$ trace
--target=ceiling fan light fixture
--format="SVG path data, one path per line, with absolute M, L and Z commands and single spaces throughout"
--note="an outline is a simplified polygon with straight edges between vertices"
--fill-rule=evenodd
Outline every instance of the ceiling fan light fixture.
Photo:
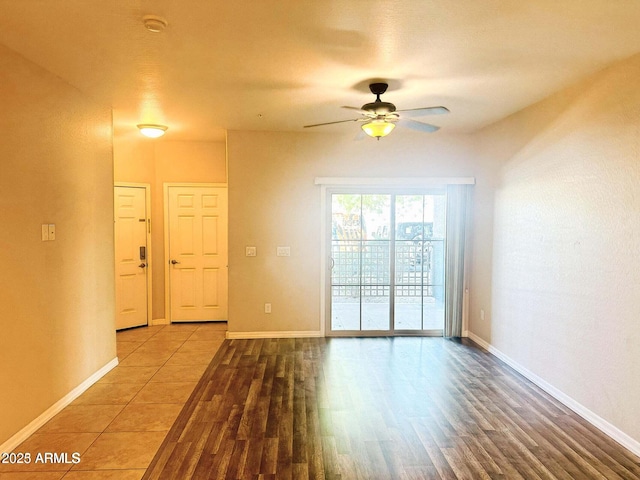
M 141 134 L 149 138 L 157 138 L 163 136 L 168 128 L 167 126 L 154 124 L 139 124 L 137 126 Z
M 365 133 L 371 137 L 379 139 L 382 137 L 387 136 L 395 127 L 394 123 L 383 120 L 373 120 L 362 125 L 362 128 Z

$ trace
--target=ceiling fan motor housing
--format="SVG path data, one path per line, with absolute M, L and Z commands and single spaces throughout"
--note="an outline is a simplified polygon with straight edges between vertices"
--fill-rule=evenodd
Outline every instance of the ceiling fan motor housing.
M 369 86 L 371 92 L 375 95 L 380 95 L 385 93 L 388 87 L 388 83 L 371 83 Z
M 377 100 L 377 101 L 363 105 L 360 109 L 364 111 L 373 113 L 377 115 L 385 115 L 390 113 L 395 112 L 396 108 L 394 104 L 387 102 L 383 102 Z
M 387 102 L 382 102 L 379 96 L 386 92 L 388 85 L 387 83 L 373 83 L 369 85 L 369 87 L 371 92 L 377 97 L 375 101 L 376 102 L 368 103 L 362 106 L 361 110 L 372 113 L 376 115 L 385 115 L 390 113 L 395 112 L 396 108 L 394 104 Z

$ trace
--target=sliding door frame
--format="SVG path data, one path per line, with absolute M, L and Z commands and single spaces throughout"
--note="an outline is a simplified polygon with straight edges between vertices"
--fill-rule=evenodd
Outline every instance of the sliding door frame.
M 378 331 L 331 331 L 331 252 L 329 248 L 331 244 L 331 197 L 333 193 L 380 194 L 427 194 L 445 191 L 448 184 L 475 184 L 475 179 L 471 177 L 421 178 L 364 178 L 320 177 L 315 179 L 315 184 L 320 186 L 321 218 L 320 299 L 320 324 L 322 336 L 367 336 L 416 335 L 425 336 L 430 334 L 428 330 L 395 330 L 391 317 L 390 330 Z M 393 302 L 394 292 L 390 292 L 391 296 L 390 300 L 392 312 L 394 308 Z M 390 289 L 394 284 L 396 279 L 392 278 Z

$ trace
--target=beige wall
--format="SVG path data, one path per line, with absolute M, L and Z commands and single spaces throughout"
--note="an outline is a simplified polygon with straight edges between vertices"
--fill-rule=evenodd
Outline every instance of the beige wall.
M 180 182 L 197 183 L 211 182 L 216 183 L 226 183 L 227 178 L 226 167 L 226 146 L 224 142 L 197 142 L 171 141 L 164 137 L 160 139 L 145 139 L 136 134 L 135 137 L 115 136 L 114 141 L 114 176 L 116 182 L 149 183 L 151 188 L 152 242 L 152 301 L 152 319 L 165 319 L 165 313 L 164 212 L 163 184 Z
M 0 386 L 0 445 L 15 434 L 116 356 L 114 327 L 113 220 L 111 125 L 111 109 L 96 104 L 67 84 L 0 45 L 0 133 L 0 193 L 2 269 L 0 275 Z M 41 242 L 41 223 L 56 223 L 57 239 L 50 242 Z
M 483 172 L 487 170 L 475 159 L 468 136 L 447 136 L 441 132 L 433 135 L 398 130 L 380 142 L 369 138 L 354 142 L 352 132 L 344 136 L 333 133 L 306 133 L 228 132 L 229 192 L 230 227 L 229 231 L 230 299 L 229 328 L 230 332 L 320 331 L 320 212 L 321 206 L 320 187 L 313 184 L 315 177 L 425 177 L 474 176 L 477 180 L 474 197 L 477 235 L 482 239 L 490 235 L 491 182 Z M 277 245 L 291 246 L 291 257 L 276 257 Z M 255 258 L 245 256 L 245 246 L 256 245 L 258 254 Z M 264 314 L 264 303 L 272 303 L 272 314 Z
M 481 132 L 478 155 L 500 161 L 496 186 L 493 240 L 493 274 L 491 312 L 482 322 L 474 315 L 471 330 L 527 369 L 635 439 L 640 441 L 640 353 L 640 115 L 640 56 L 636 56 Z

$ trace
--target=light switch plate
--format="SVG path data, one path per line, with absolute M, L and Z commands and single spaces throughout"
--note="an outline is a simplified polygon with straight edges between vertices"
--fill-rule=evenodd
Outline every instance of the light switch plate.
M 49 231 L 48 224 L 42 224 L 41 227 L 41 240 L 44 241 L 48 241 L 49 239 Z
M 245 250 L 245 255 L 248 257 L 255 257 L 257 254 L 256 247 L 254 246 L 247 246 Z
M 278 246 L 277 249 L 277 256 L 282 257 L 289 257 L 290 255 L 290 247 L 288 246 Z
M 48 224 L 48 240 L 51 241 L 55 240 L 56 238 L 56 233 L 55 224 Z

